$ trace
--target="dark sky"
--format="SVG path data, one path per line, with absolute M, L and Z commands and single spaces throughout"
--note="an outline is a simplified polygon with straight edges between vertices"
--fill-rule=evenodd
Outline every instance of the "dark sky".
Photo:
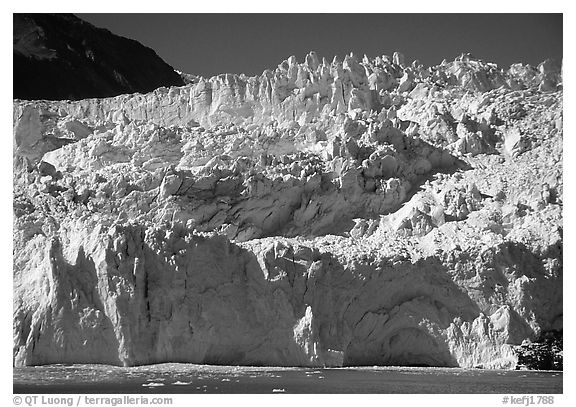
M 511 63 L 520 62 L 536 65 L 547 58 L 562 59 L 563 14 L 76 14 L 81 18 L 99 27 L 106 28 L 116 34 L 134 39 L 155 50 L 159 56 L 176 69 L 189 73 L 208 76 L 224 73 L 260 74 L 264 69 L 273 68 L 293 54 L 301 62 L 308 51 L 312 50 L 331 61 L 334 55 L 342 56 L 352 51 L 361 56 L 391 55 L 396 50 L 402 52 L 408 61 L 419 59 L 424 65 L 436 65 L 444 59 L 452 60 L 463 52 L 470 52 L 475 56 L 507 68 Z

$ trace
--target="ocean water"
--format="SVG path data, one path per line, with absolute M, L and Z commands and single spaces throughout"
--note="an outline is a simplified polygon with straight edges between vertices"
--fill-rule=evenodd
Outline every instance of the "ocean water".
M 417 367 L 379 367 L 309 368 L 215 366 L 189 364 L 169 363 L 128 368 L 104 365 L 53 365 L 18 368 L 13 369 L 13 393 L 133 393 L 141 394 L 154 393 L 370 393 L 399 393 L 403 394 L 424 393 L 507 393 L 529 393 L 538 394 L 563 392 L 563 373 L 555 371 L 520 371 Z

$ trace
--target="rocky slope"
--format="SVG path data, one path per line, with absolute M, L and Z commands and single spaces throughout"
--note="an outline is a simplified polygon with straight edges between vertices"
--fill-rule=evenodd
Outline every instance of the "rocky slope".
M 506 71 L 467 55 L 433 67 L 405 63 L 402 54 L 360 59 L 352 55 L 328 62 L 311 53 L 299 64 L 293 56 L 260 76 L 222 75 L 144 94 L 75 101 L 14 101 L 14 364 L 95 363 L 130 365 L 165 362 L 267 365 L 417 365 L 512 368 L 518 364 L 518 346 L 562 328 L 562 114 L 561 68 L 548 60 L 537 68 L 516 64 Z
M 98 28 L 70 14 L 13 14 L 13 40 L 14 98 L 33 100 L 38 99 L 57 100 L 115 96 L 120 94 L 140 92 L 145 93 L 162 86 L 177 86 L 185 84 L 180 76 L 152 50 L 133 40 L 114 35 L 110 31 Z

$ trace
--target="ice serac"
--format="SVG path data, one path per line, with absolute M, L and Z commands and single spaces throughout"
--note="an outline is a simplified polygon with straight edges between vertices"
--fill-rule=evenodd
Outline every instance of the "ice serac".
M 432 68 L 409 62 L 400 54 L 360 59 L 352 54 L 329 61 L 310 52 L 301 64 L 293 56 L 257 77 L 229 74 L 195 79 L 189 85 L 103 99 L 14 102 L 14 365 L 57 363 L 104 363 L 128 366 L 164 362 L 292 366 L 409 365 L 513 368 L 519 365 L 518 347 L 562 331 L 562 204 L 562 77 L 558 65 L 548 61 L 537 68 L 515 65 L 506 71 L 466 54 Z

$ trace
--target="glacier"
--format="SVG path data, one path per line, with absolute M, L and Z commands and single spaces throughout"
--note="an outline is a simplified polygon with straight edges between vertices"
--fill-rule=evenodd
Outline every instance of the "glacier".
M 518 368 L 517 347 L 550 331 L 562 331 L 562 198 L 562 68 L 548 60 L 536 67 L 516 64 L 505 70 L 467 54 L 431 67 L 406 62 L 400 53 L 372 58 L 349 55 L 329 62 L 311 51 L 300 64 L 294 56 L 258 76 L 224 74 L 209 78 L 193 77 L 187 85 L 107 98 L 72 101 L 14 100 L 13 121 L 14 170 L 13 363 L 17 366 L 63 363 L 101 363 L 126 366 L 170 362 L 239 365 L 314 366 L 386 365 Z

